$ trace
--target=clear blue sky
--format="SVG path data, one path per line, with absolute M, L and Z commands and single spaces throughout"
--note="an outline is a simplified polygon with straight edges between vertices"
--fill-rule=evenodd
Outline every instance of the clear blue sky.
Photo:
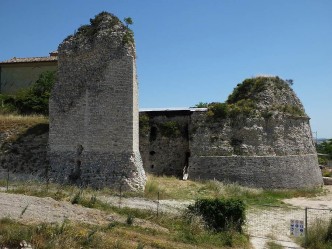
M 138 57 L 137 63 L 140 95 L 140 107 L 191 107 L 199 102 L 225 101 L 235 86 L 246 78 L 261 74 L 277 75 L 285 79 L 293 79 L 295 91 L 302 101 L 311 119 L 312 130 L 318 132 L 318 137 L 332 137 L 332 113 L 331 109 L 332 83 L 332 0 L 327 0 L 112 0 L 0 0 L 0 61 L 16 57 L 46 56 L 51 51 L 55 50 L 65 37 L 72 33 L 81 25 L 89 23 L 89 19 L 102 11 L 107 11 L 116 15 L 121 19 L 132 16 Z

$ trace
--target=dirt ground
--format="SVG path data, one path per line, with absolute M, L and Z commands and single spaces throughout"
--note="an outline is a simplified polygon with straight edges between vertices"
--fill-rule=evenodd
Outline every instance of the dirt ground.
M 313 208 L 309 210 L 309 220 L 320 215 L 329 215 L 332 217 L 330 210 L 316 210 L 317 208 L 322 209 L 332 209 L 332 186 L 325 186 L 326 195 L 309 198 L 294 198 L 283 201 L 295 208 L 249 208 L 247 215 L 247 229 L 249 233 L 254 235 L 251 239 L 254 249 L 262 249 L 266 248 L 265 243 L 270 240 L 274 240 L 286 248 L 300 248 L 300 246 L 291 241 L 289 233 L 289 223 L 291 219 L 304 220 L 304 207 Z M 62 201 L 56 201 L 51 198 L 41 198 L 30 196 L 11 194 L 0 192 L 0 218 L 7 217 L 28 223 L 51 222 L 62 222 L 66 219 L 77 222 L 96 224 L 106 224 L 113 221 L 125 222 L 125 218 L 115 214 L 110 215 L 98 210 L 87 208 Z M 150 200 L 139 198 L 124 198 L 100 196 L 99 199 L 112 205 L 132 207 L 154 211 L 159 212 L 180 213 L 190 202 L 186 201 L 164 200 L 159 203 Z M 143 220 L 135 219 L 139 226 L 152 228 L 167 232 L 167 229 Z
M 276 207 L 261 209 L 250 208 L 247 214 L 247 228 L 249 233 L 253 235 L 251 239 L 252 244 L 255 249 L 266 249 L 266 242 L 273 240 L 275 242 L 287 248 L 302 248 L 292 240 L 295 238 L 290 236 L 290 220 L 300 220 L 304 221 L 305 217 L 305 208 L 310 208 L 307 210 L 308 226 L 317 218 L 322 218 L 327 219 L 328 217 L 332 218 L 332 212 L 328 209 L 332 209 L 332 186 L 324 186 L 324 190 L 325 194 L 311 198 L 297 197 L 299 198 L 284 199 L 283 202 L 292 206 L 288 208 L 280 208 Z

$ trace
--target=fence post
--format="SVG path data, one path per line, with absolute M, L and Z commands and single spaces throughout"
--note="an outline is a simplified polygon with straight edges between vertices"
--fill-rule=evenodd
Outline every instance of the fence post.
M 122 196 L 122 183 L 120 183 L 120 187 L 119 192 L 120 192 L 119 203 L 119 208 L 121 208 Z
M 305 211 L 305 246 L 307 246 L 308 238 L 308 209 L 306 206 Z
M 157 218 L 159 215 L 159 206 L 160 194 L 158 190 L 158 194 L 157 207 Z
M 9 166 L 7 169 L 7 177 L 6 188 L 7 193 L 9 189 Z

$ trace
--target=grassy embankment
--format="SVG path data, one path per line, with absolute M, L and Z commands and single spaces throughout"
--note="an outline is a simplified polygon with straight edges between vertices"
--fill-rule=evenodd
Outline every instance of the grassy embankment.
M 159 214 L 158 218 L 155 211 L 147 211 L 109 205 L 99 200 L 97 196 L 105 196 L 118 195 L 117 191 L 109 189 L 96 190 L 88 188 L 82 190 L 74 186 L 63 186 L 51 184 L 46 188 L 46 183 L 29 182 L 11 183 L 10 193 L 29 195 L 44 197 L 48 196 L 56 200 L 61 200 L 91 208 L 95 208 L 110 214 L 115 213 L 128 218 L 126 223 L 111 222 L 106 226 L 99 226 L 66 222 L 62 224 L 49 224 L 27 225 L 16 221 L 5 219 L 1 221 L 0 242 L 6 245 L 17 238 L 24 238 L 35 245 L 41 245 L 35 248 L 56 248 L 58 243 L 66 241 L 70 248 L 193 248 L 225 248 L 229 247 L 240 248 L 250 248 L 247 236 L 232 231 L 219 233 L 214 233 L 206 229 L 200 219 L 189 219 L 184 215 L 173 216 L 168 214 Z M 216 181 L 196 182 L 179 180 L 173 177 L 157 177 L 149 175 L 148 180 L 144 194 L 123 193 L 123 197 L 138 196 L 155 200 L 159 191 L 161 199 L 191 200 L 200 198 L 227 197 L 243 199 L 249 206 L 255 204 L 282 204 L 282 199 L 297 196 L 313 196 L 321 192 L 317 190 L 293 190 L 289 191 L 252 189 L 233 184 L 223 184 Z M 130 220 L 137 218 L 144 219 L 168 229 L 169 233 L 162 232 L 131 225 Z

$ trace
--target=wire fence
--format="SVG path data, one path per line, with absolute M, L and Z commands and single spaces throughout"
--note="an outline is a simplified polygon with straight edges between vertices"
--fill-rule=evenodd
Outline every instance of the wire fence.
M 261 206 L 253 206 L 247 210 L 247 230 L 250 236 L 268 238 L 273 240 L 277 238 L 284 241 L 292 241 L 290 225 L 292 220 L 300 220 L 304 222 L 305 216 L 305 210 L 301 208 L 291 208 L 287 207 L 275 206 L 259 205 Z
M 319 220 L 328 221 L 332 219 L 332 210 L 330 209 L 319 208 L 297 207 L 269 206 L 265 205 L 256 205 L 258 206 L 253 206 L 247 210 L 247 220 L 246 229 L 248 234 L 253 237 L 259 237 L 279 241 L 293 242 L 296 237 L 302 237 L 305 239 L 307 233 L 315 224 Z

